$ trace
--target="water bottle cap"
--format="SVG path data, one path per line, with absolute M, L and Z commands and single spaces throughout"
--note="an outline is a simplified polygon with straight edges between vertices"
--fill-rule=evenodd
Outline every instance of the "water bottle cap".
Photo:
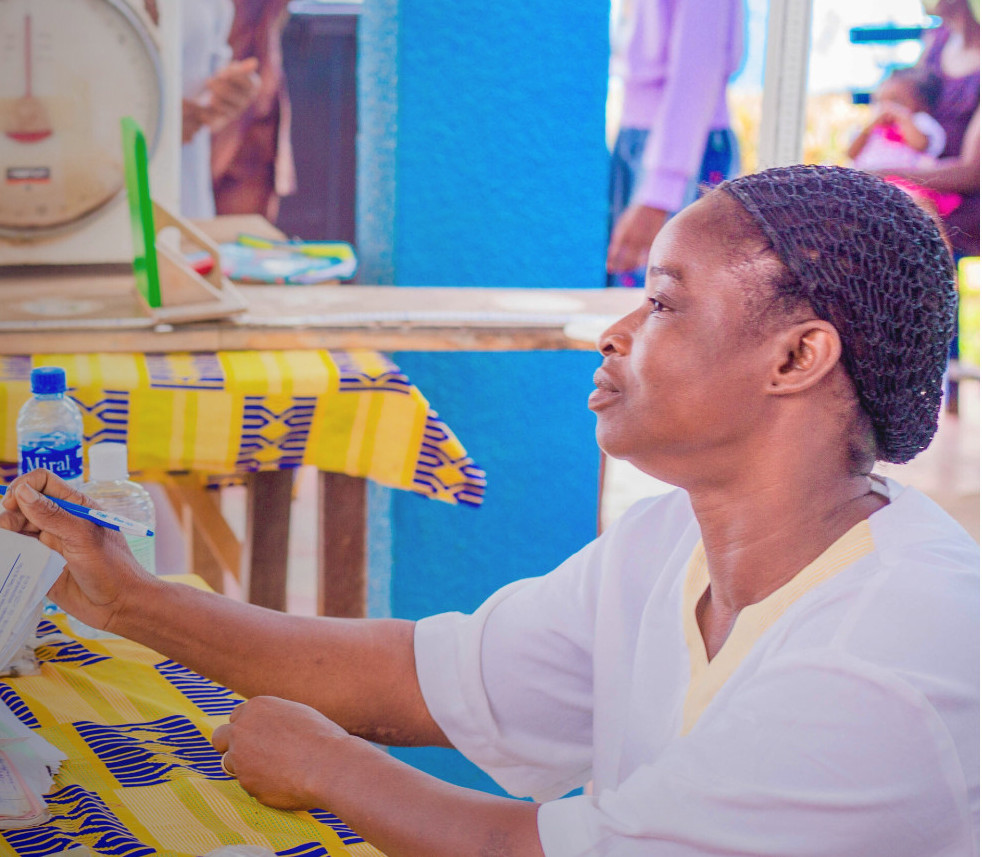
M 102 442 L 90 446 L 88 450 L 90 476 L 88 480 L 92 482 L 119 481 L 128 479 L 127 450 L 126 444 L 113 442 Z
M 64 369 L 60 367 L 47 366 L 32 369 L 31 376 L 31 393 L 40 395 L 64 393 L 66 389 L 66 377 Z

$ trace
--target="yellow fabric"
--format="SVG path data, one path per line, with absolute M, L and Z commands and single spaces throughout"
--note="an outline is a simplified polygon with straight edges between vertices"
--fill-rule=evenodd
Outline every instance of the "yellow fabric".
M 64 367 L 70 394 L 82 408 L 87 445 L 101 441 L 127 442 L 133 472 L 190 471 L 219 475 L 312 465 L 322 470 L 369 478 L 387 486 L 418 492 L 446 502 L 478 505 L 483 501 L 484 474 L 420 392 L 390 360 L 374 351 L 280 350 L 153 354 L 47 354 L 0 356 L 0 462 L 0 478 L 15 475 L 17 455 L 15 424 L 18 410 L 30 395 L 30 368 L 46 364 Z
M 689 561 L 683 593 L 683 628 L 690 661 L 690 680 L 683 709 L 682 735 L 688 734 L 719 690 L 740 664 L 763 633 L 801 596 L 873 550 L 874 544 L 869 524 L 864 520 L 853 527 L 817 558 L 786 583 L 761 601 L 742 610 L 724 644 L 712 661 L 708 660 L 705 645 L 696 617 L 696 608 L 709 584 L 707 561 L 702 540 L 697 544 Z
M 288 813 L 261 806 L 221 771 L 219 755 L 210 748 L 210 736 L 241 698 L 136 643 L 120 639 L 93 640 L 55 637 L 38 650 L 42 675 L 0 680 L 0 697 L 20 719 L 68 755 L 46 800 L 53 820 L 29 830 L 0 832 L 0 855 L 45 855 L 83 844 L 97 853 L 119 855 L 200 855 L 226 844 L 252 844 L 297 857 L 376 857 L 382 854 L 326 810 Z M 67 631 L 64 615 L 42 620 L 41 631 Z
M 980 361 L 980 259 L 976 257 L 963 257 L 958 265 L 959 305 L 958 336 L 958 358 L 963 367 L 972 366 L 979 368 Z

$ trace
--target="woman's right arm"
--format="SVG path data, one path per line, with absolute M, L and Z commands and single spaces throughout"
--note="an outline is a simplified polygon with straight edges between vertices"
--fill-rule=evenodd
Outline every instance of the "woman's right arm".
M 139 567 L 119 534 L 68 514 L 45 495 L 91 505 L 91 501 L 43 469 L 17 478 L 3 500 L 0 527 L 33 535 L 64 557 L 67 567 L 48 594 L 54 602 L 83 621 L 137 641 L 246 696 L 269 695 L 297 701 L 316 708 L 350 732 L 382 743 L 450 746 L 427 710 L 416 677 L 412 621 L 298 617 L 238 602 L 224 596 L 156 578 Z
M 980 184 L 980 118 L 978 107 L 967 127 L 958 156 L 940 159 L 934 168 L 911 172 L 909 177 L 926 187 L 942 192 L 950 192 L 971 195 L 978 193 Z
M 931 189 L 945 193 L 956 193 L 964 195 L 973 195 L 979 192 L 980 146 L 979 112 L 977 108 L 966 130 L 959 155 L 938 160 L 936 165 L 930 168 L 905 170 L 895 169 L 874 171 L 880 174 L 896 175 Z

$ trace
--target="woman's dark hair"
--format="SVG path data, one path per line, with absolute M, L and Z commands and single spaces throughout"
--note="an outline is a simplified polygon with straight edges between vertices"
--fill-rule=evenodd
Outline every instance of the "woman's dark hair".
M 928 69 L 917 66 L 912 66 L 894 69 L 887 79 L 904 82 L 912 87 L 925 112 L 931 113 L 937 104 L 942 92 L 943 82 L 942 77 Z
M 954 336 L 957 302 L 952 257 L 935 221 L 902 190 L 868 173 L 837 167 L 797 165 L 769 170 L 722 183 L 716 191 L 731 196 L 747 211 L 785 269 L 772 279 L 773 297 L 786 307 L 797 301 L 807 302 L 818 316 L 834 325 L 842 342 L 842 362 L 853 381 L 860 404 L 872 423 L 878 460 L 904 463 L 928 446 L 935 433 L 950 342 Z

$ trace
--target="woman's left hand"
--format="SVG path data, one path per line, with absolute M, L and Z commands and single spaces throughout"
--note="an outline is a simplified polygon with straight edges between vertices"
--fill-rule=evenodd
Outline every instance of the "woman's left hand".
M 232 711 L 228 723 L 217 728 L 212 736 L 212 744 L 218 752 L 225 754 L 224 764 L 234 775 L 246 791 L 264 804 L 278 809 L 300 810 L 313 808 L 325 804 L 324 784 L 330 780 L 328 773 L 336 752 L 349 742 L 361 742 L 316 710 L 306 705 L 268 696 L 251 698 Z

